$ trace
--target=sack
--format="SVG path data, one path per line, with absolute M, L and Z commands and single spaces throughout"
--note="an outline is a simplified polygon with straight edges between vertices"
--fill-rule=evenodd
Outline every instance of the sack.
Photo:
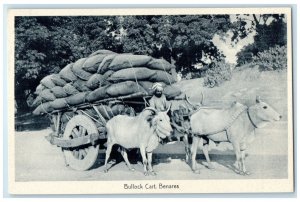
M 71 63 L 69 64 L 62 69 L 59 73 L 60 77 L 65 80 L 65 81 L 70 82 L 77 80 L 77 76 L 73 73 L 72 69 L 73 63 Z
M 55 100 L 51 102 L 50 103 L 51 107 L 55 109 L 59 109 L 63 108 L 68 107 L 68 105 L 65 98 L 60 98 Z
M 114 117 L 114 115 L 111 109 L 111 108 L 106 105 L 101 105 L 97 106 L 97 108 L 101 115 L 107 120 L 112 119 L 110 118 Z
M 108 55 L 103 59 L 98 68 L 97 73 L 104 74 L 106 72 L 106 68 L 109 66 L 112 61 L 117 55 L 118 54 L 112 54 Z
M 39 84 L 36 88 L 35 94 L 37 94 L 37 95 L 41 93 L 41 91 L 45 90 L 46 88 L 43 84 Z
M 95 89 L 101 86 L 104 81 L 103 76 L 104 75 L 99 74 L 96 74 L 92 75 L 88 81 L 87 80 L 86 86 L 91 89 Z
M 77 79 L 77 80 L 72 83 L 72 84 L 77 90 L 81 92 L 90 91 L 90 90 L 86 85 L 86 81 L 80 80 L 82 79 Z
M 108 95 L 106 93 L 107 86 L 98 88 L 95 90 L 87 94 L 86 98 L 88 102 L 93 102 L 106 98 L 108 98 Z
M 51 78 L 52 81 L 55 85 L 63 87 L 66 83 L 67 85 L 67 82 L 60 77 L 59 74 L 53 74 Z
M 45 102 L 47 103 L 43 103 L 38 106 L 33 112 L 34 115 L 39 115 L 43 114 L 48 113 L 54 110 L 51 106 L 50 102 Z
M 134 81 L 147 80 L 156 74 L 156 72 L 155 70 L 151 70 L 147 68 L 143 67 L 137 67 L 135 68 L 129 68 L 120 70 L 112 74 L 107 80 L 113 82 L 126 81 L 130 81 L 128 80 Z
M 79 93 L 79 91 L 73 86 L 69 83 L 67 84 L 63 87 L 63 88 L 65 92 L 69 95 L 73 95 Z
M 37 96 L 33 102 L 30 107 L 36 107 L 42 103 L 43 99 L 42 97 L 38 96 Z
M 67 112 L 63 113 L 63 115 L 61 117 L 61 121 L 62 123 L 66 123 L 76 114 L 74 112 Z
M 52 75 L 49 75 L 45 77 L 39 82 L 47 88 L 51 88 L 55 87 L 55 85 L 52 80 L 52 78 L 51 80 Z
M 103 50 L 98 50 L 89 55 L 89 57 L 96 56 L 94 55 L 108 54 L 106 55 L 111 54 L 118 54 L 112 51 L 108 50 L 101 49 Z
M 86 58 L 82 58 L 78 60 L 74 63 L 74 64 L 72 68 L 72 70 L 75 75 L 83 80 L 87 80 L 86 81 L 90 78 L 92 74 L 82 69 L 83 67 L 83 65 L 87 59 Z
M 87 58 L 82 67 L 82 69 L 88 72 L 92 73 L 96 73 L 100 64 L 107 55 L 99 54 L 101 55 L 95 55 L 88 58 Z
M 56 98 L 53 93 L 52 93 L 50 89 L 46 89 L 42 91 L 39 95 L 43 100 L 44 101 L 52 101 L 56 99 Z
M 64 91 L 63 87 L 57 86 L 52 88 L 51 87 L 51 92 L 53 93 L 56 98 L 62 98 L 67 97 L 67 93 Z
M 66 98 L 65 98 L 67 103 L 70 105 L 76 105 L 81 104 L 86 102 L 86 96 L 87 92 L 82 92 L 68 97 Z
M 152 59 L 150 56 L 142 55 L 121 54 L 120 54 L 115 57 L 107 68 L 108 69 L 104 69 L 104 71 L 111 70 L 116 71 L 127 68 L 136 67 L 141 67 L 146 66 L 147 63 Z
M 146 95 L 147 95 L 147 92 L 141 86 L 136 83 L 132 81 L 124 81 L 126 82 L 117 83 L 112 85 L 107 88 L 107 94 L 113 97 L 124 96 L 129 95 L 131 94 L 140 92 Z
M 111 109 L 113 114 L 116 115 L 120 114 L 124 114 L 125 108 L 125 106 L 121 104 L 118 104 L 114 105 Z
M 174 78 L 168 73 L 164 71 L 157 70 L 155 74 L 155 75 L 152 76 L 149 80 L 153 82 L 163 82 L 167 84 L 168 85 L 169 85 L 176 82 Z
M 174 66 L 170 64 L 170 63 L 163 59 L 153 59 L 151 60 L 147 63 L 147 67 L 151 69 L 161 70 L 163 71 L 167 71 L 167 72 L 171 70 L 172 66 L 173 68 Z
M 180 89 L 179 88 L 174 86 L 175 85 L 168 85 L 170 86 L 166 86 L 166 89 L 165 87 L 163 93 L 164 93 L 167 99 L 171 99 L 175 98 L 175 97 L 180 95 L 182 93 Z

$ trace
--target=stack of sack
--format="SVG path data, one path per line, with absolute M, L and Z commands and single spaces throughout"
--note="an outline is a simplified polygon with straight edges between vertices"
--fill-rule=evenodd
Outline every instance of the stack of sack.
M 144 55 L 122 54 L 118 54 L 108 50 L 98 50 L 90 55 L 86 58 L 82 58 L 73 63 L 67 65 L 57 74 L 52 74 L 47 76 L 42 79 L 36 89 L 37 96 L 32 106 L 37 108 L 32 112 L 36 115 L 50 112 L 54 110 L 78 105 L 84 103 L 91 103 L 108 98 L 116 98 L 125 96 L 129 96 L 133 94 L 141 96 L 153 95 L 152 87 L 154 83 L 159 82 L 165 86 L 164 93 L 168 99 L 172 99 L 181 94 L 180 90 L 172 84 L 177 81 L 171 74 L 175 67 L 163 59 L 157 59 Z

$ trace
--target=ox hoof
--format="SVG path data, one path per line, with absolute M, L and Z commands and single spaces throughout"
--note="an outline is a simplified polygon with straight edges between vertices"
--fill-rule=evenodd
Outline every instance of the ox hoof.
M 108 170 L 106 169 L 105 168 L 104 173 L 108 173 Z
M 144 172 L 144 175 L 147 176 L 150 174 L 148 172 Z
M 157 173 L 153 171 L 152 172 L 151 170 L 150 175 L 155 176 L 157 175 Z
M 250 175 L 252 174 L 248 171 L 246 171 L 245 170 L 244 175 Z
M 136 170 L 133 168 L 129 168 L 130 171 L 134 172 Z
M 214 167 L 210 162 L 207 166 L 208 169 L 210 169 L 214 170 L 215 169 L 215 165 Z
M 198 170 L 193 170 L 193 173 L 198 174 L 200 174 L 200 169 L 196 169 Z

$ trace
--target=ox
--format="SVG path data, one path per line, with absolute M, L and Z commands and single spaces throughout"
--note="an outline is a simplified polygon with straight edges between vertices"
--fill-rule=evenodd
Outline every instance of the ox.
M 250 173 L 246 170 L 245 163 L 245 152 L 247 145 L 254 140 L 254 129 L 264 127 L 267 123 L 280 120 L 281 116 L 274 109 L 264 102 L 262 102 L 257 96 L 256 100 L 256 104 L 249 107 L 236 102 L 230 107 L 226 109 L 202 108 L 198 109 L 195 113 L 191 115 L 191 128 L 193 135 L 193 142 L 191 147 L 192 163 L 191 167 L 194 172 L 199 173 L 201 172 L 196 169 L 196 158 L 197 148 L 201 138 L 206 138 L 215 142 L 231 142 L 235 151 L 238 173 L 242 175 L 249 175 Z M 203 149 L 207 161 L 210 165 L 210 162 L 207 149 Z
M 107 162 L 110 156 L 113 145 L 117 144 L 121 146 L 121 153 L 127 165 L 130 170 L 134 170 L 129 162 L 127 154 L 126 149 L 139 148 L 141 153 L 144 169 L 144 174 L 146 175 L 150 174 L 153 175 L 157 174 L 152 170 L 152 154 L 153 150 L 157 147 L 161 138 L 165 138 L 171 135 L 172 129 L 170 123 L 170 119 L 167 113 L 169 109 L 165 112 L 157 112 L 154 108 L 146 107 L 137 117 L 130 117 L 126 115 L 119 115 L 114 117 L 108 121 L 106 125 L 107 131 L 107 146 L 105 162 L 105 172 L 108 172 Z

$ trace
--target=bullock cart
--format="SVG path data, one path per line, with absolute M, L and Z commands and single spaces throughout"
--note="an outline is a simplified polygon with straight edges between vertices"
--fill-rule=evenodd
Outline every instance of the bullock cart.
M 61 147 L 65 160 L 66 166 L 70 166 L 72 169 L 79 170 L 87 170 L 93 166 L 96 160 L 100 149 L 104 149 L 107 138 L 106 135 L 106 122 L 116 115 L 123 114 L 121 115 L 135 116 L 148 106 L 147 100 L 151 97 L 148 95 L 144 95 L 140 93 L 137 93 L 126 96 L 115 98 L 108 98 L 92 103 L 86 103 L 53 111 L 49 113 L 52 125 L 53 132 L 49 134 L 46 138 L 51 144 Z M 185 98 L 180 98 L 176 100 L 185 100 Z

